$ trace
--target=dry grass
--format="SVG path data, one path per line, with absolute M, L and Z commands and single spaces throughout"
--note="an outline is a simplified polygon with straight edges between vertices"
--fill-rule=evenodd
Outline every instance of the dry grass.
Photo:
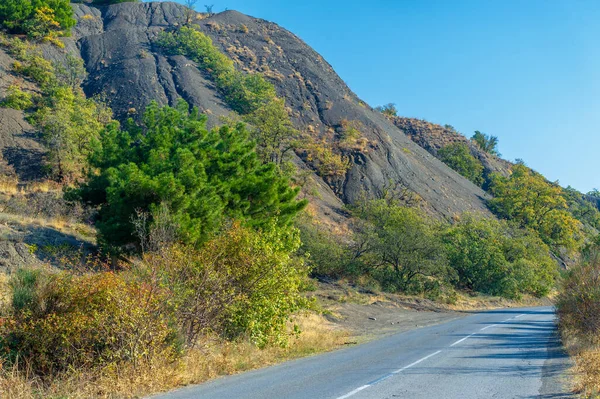
M 30 182 L 22 185 L 16 178 L 6 176 L 2 176 L 0 179 L 0 193 L 7 194 L 18 194 L 37 193 L 60 192 L 62 191 L 63 186 L 56 182 L 47 180 Z
M 592 343 L 578 335 L 574 331 L 562 328 L 561 332 L 563 345 L 574 361 L 574 365 L 572 369 L 573 381 L 573 391 L 581 394 L 581 398 L 600 398 L 600 345 Z
M 18 184 L 18 180 L 17 179 L 6 176 L 2 176 L 1 178 L 0 176 L 0 193 L 13 194 L 15 194 L 19 192 Z
M 0 213 L 0 225 L 19 226 L 27 228 L 32 226 L 37 227 L 50 228 L 66 235 L 70 235 L 76 238 L 80 241 L 84 241 L 94 245 L 96 232 L 93 227 L 82 223 L 73 223 L 61 218 L 47 218 L 39 217 L 35 218 L 19 215 L 4 213 Z
M 79 399 L 100 398 L 134 398 L 183 386 L 203 382 L 214 378 L 270 365 L 283 361 L 334 349 L 339 347 L 347 341 L 348 333 L 338 329 L 319 315 L 311 313 L 299 317 L 298 322 L 304 332 L 294 339 L 288 348 L 270 347 L 262 350 L 248 342 L 235 343 L 206 338 L 197 348 L 192 350 L 183 358 L 175 363 L 170 363 L 160 359 L 135 369 L 130 366 L 96 373 L 76 371 L 44 383 L 38 379 L 29 378 L 13 369 L 5 370 L 0 369 L 0 397 L 4 399 L 18 399 L 65 398 Z

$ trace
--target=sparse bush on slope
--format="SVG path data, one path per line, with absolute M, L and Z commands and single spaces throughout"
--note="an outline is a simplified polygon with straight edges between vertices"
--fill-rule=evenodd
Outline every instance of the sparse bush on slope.
M 183 55 L 198 63 L 199 67 L 208 72 L 232 109 L 241 114 L 249 114 L 267 102 L 274 99 L 276 95 L 273 85 L 266 81 L 261 74 L 244 74 L 235 69 L 233 61 L 219 51 L 213 44 L 211 38 L 192 27 L 184 26 L 175 31 L 169 32 L 161 32 L 156 42 L 161 47 L 168 53 Z
M 479 131 L 475 131 L 473 137 L 472 135 L 471 140 L 475 143 L 484 151 L 491 155 L 500 157 L 502 155 L 498 151 L 497 147 L 498 145 L 498 138 L 495 136 L 491 136 L 486 134 Z
M 15 33 L 24 33 L 33 39 L 43 39 L 48 40 L 60 45 L 63 45 L 55 39 L 59 36 L 70 35 L 70 29 L 77 23 L 73 16 L 73 11 L 68 0 L 3 0 L 0 4 L 0 26 L 4 27 Z
M 29 121 L 40 130 L 42 142 L 48 149 L 46 163 L 50 177 L 60 182 L 73 183 L 81 178 L 87 165 L 87 159 L 93 142 L 98 139 L 100 132 L 112 119 L 112 113 L 110 109 L 94 99 L 87 99 L 79 86 L 85 74 L 82 60 L 67 53 L 65 66 L 44 59 L 39 48 L 31 43 L 15 38 L 10 39 L 0 35 L 0 43 L 13 56 L 18 60 L 13 66 L 13 70 L 36 83 L 42 91 L 41 95 L 32 96 L 15 86 L 3 101 L 4 106 L 27 110 Z
M 438 150 L 438 155 L 440 159 L 451 168 L 480 187 L 484 183 L 483 174 L 484 168 L 480 161 L 471 155 L 470 151 L 467 145 L 463 143 L 456 143 L 445 146 Z

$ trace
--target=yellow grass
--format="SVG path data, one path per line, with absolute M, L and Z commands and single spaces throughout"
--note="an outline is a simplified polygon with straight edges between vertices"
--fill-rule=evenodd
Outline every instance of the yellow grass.
M 15 177 L 1 176 L 0 179 L 0 193 L 13 195 L 18 194 L 34 193 L 41 192 L 45 193 L 50 192 L 58 192 L 62 191 L 62 185 L 56 182 L 47 180 L 30 182 L 22 185 Z
M 15 194 L 19 192 L 18 185 L 18 181 L 14 178 L 12 178 L 7 176 L 3 176 L 1 177 L 0 178 L 0 193 L 13 194 Z
M 10 225 L 31 226 L 36 226 L 54 229 L 64 234 L 71 235 L 78 238 L 80 240 L 95 243 L 95 229 L 88 225 L 81 223 L 73 223 L 61 218 L 48 218 L 38 217 L 36 218 L 13 214 L 4 213 L 0 213 L 0 224 Z
M 298 322 L 303 331 L 298 338 L 294 338 L 288 348 L 270 347 L 261 350 L 247 341 L 234 343 L 216 339 L 205 338 L 199 345 L 176 363 L 172 363 L 159 359 L 135 369 L 131 366 L 94 373 L 87 371 L 74 371 L 67 375 L 53 379 L 45 384 L 38 379 L 29 378 L 13 369 L 4 370 L 0 369 L 0 398 L 5 399 L 18 399 L 65 398 L 79 399 L 100 398 L 134 398 L 187 385 L 199 383 L 218 377 L 274 364 L 286 360 L 330 350 L 341 346 L 347 341 L 348 333 L 338 329 L 319 315 L 311 313 L 299 317 Z
M 574 365 L 571 371 L 573 377 L 573 390 L 581 395 L 582 398 L 600 398 L 600 344 L 589 342 L 589 339 L 579 336 L 573 331 L 563 326 L 561 330 L 562 340 L 564 346 L 574 361 Z

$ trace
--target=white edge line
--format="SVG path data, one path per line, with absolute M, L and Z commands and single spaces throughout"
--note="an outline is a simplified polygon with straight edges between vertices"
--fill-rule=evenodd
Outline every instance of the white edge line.
M 348 398 L 365 389 L 371 386 L 369 385 L 364 385 L 344 395 L 337 398 L 338 399 L 344 399 Z
M 475 335 L 476 335 L 476 333 L 472 333 L 474 334 L 471 334 L 457 341 L 450 345 L 450 347 L 452 347 L 462 342 Z
M 480 331 L 483 331 L 489 328 L 492 328 L 498 325 L 496 324 L 492 324 L 494 325 L 489 325 L 480 329 Z
M 514 318 L 519 318 L 526 315 L 527 314 L 522 314 L 517 316 Z
M 400 369 L 394 371 L 392 374 L 397 374 L 420 363 L 442 352 L 442 350 L 438 350 L 440 351 L 435 352 L 416 361 Z
M 383 379 L 386 379 L 393 374 L 397 374 L 422 362 L 442 352 L 442 350 L 438 350 L 440 351 L 435 352 L 416 361 L 404 367 L 393 372 L 388 376 Z M 335 399 L 346 399 L 369 387 L 374 384 L 366 384 L 344 395 Z

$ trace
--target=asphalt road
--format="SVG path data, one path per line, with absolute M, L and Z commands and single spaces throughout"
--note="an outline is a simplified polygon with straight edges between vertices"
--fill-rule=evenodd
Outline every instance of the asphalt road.
M 172 399 L 374 399 L 398 398 L 423 399 L 442 398 L 446 399 L 535 398 L 570 398 L 562 384 L 568 361 L 557 339 L 553 309 L 549 307 L 534 308 L 508 309 L 478 313 L 442 324 L 393 335 L 373 342 L 238 375 L 219 379 L 206 384 L 184 388 L 155 398 Z

